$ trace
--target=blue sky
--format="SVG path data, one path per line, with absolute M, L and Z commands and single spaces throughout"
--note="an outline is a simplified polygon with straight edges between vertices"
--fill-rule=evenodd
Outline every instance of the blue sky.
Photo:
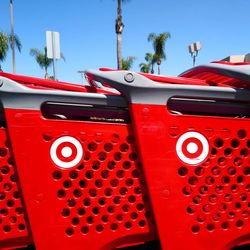
M 233 54 L 245 54 L 250 52 L 250 34 L 249 30 L 250 18 L 250 0 L 153 0 L 132 0 L 123 5 L 123 21 L 125 25 L 123 36 L 123 57 L 134 56 L 138 59 L 134 63 L 133 71 L 139 71 L 139 64 L 144 61 L 144 53 L 153 51 L 152 45 L 146 41 L 150 32 L 158 33 L 167 31 L 171 33 L 171 39 L 166 43 L 167 60 L 162 63 L 162 74 L 171 75 L 177 75 L 192 66 L 192 61 L 187 48 L 190 43 L 197 41 L 201 41 L 202 47 L 196 63 L 201 64 L 220 59 Z M 63 81 L 76 82 L 81 82 L 81 78 L 77 71 L 91 68 L 96 69 L 100 67 L 116 68 L 116 39 L 114 27 L 116 15 L 117 1 L 109 0 L 76 0 L 72 1 L 60 0 L 45 0 L 41 1 L 33 0 L 13 0 L 14 8 L 15 33 L 20 37 L 23 47 L 21 55 L 16 51 L 17 74 L 41 77 L 45 76 L 43 70 L 39 68 L 34 58 L 29 55 L 30 48 L 37 48 L 42 49 L 45 45 L 45 31 L 50 30 L 60 32 L 61 50 L 66 58 L 66 62 L 60 61 L 57 64 L 58 78 Z M 0 29 L 10 33 L 9 0 L 0 0 Z M 1 67 L 7 72 L 12 72 L 11 59 L 11 50 Z M 52 68 L 49 72 L 52 76 Z

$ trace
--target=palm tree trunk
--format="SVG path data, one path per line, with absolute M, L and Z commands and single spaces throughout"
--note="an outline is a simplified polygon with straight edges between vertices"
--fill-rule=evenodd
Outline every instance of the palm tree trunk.
M 47 79 L 48 79 L 48 75 L 47 68 L 45 65 L 45 74 L 44 78 Z
M 118 0 L 117 16 L 115 28 L 116 28 L 117 40 L 117 67 L 118 69 L 122 69 L 122 35 L 123 27 L 121 11 L 121 0 Z
M 158 75 L 160 75 L 160 64 L 158 64 Z
M 122 69 L 122 34 L 120 33 L 118 34 L 117 35 L 117 67 L 118 69 Z
M 13 72 L 13 74 L 16 74 L 16 70 L 15 55 L 14 37 L 14 24 L 13 9 L 13 2 L 14 1 L 10 0 L 10 10 L 11 26 L 11 40 L 12 56 Z
M 152 63 L 151 68 L 151 74 L 154 74 L 154 65 Z
M 158 75 L 160 75 L 160 71 L 161 59 L 159 58 L 157 59 L 158 71 Z

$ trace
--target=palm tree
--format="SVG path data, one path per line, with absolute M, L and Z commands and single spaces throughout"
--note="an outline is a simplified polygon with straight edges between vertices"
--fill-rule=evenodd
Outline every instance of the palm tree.
M 151 74 L 154 74 L 154 66 L 156 62 L 156 54 L 152 54 L 148 52 L 147 52 L 145 56 L 145 59 L 149 66 L 150 68 L 151 66 Z
M 152 72 L 153 69 L 151 68 L 152 66 L 151 62 L 152 54 L 150 53 L 146 53 L 145 58 L 146 63 L 144 62 L 139 64 L 140 70 L 141 72 L 145 73 L 149 73 L 150 69 L 150 67 Z
M 48 79 L 48 69 L 51 65 L 53 61 L 53 60 L 48 58 L 47 55 L 47 48 L 45 47 L 43 52 L 36 48 L 34 48 L 30 49 L 30 55 L 35 57 L 35 59 L 38 64 L 41 68 L 45 70 L 45 74 L 44 78 L 47 79 Z
M 149 65 L 150 64 L 145 63 L 141 63 L 139 64 L 140 70 L 141 72 L 145 73 L 149 73 L 150 68 Z
M 121 8 L 122 2 L 127 2 L 131 0 L 117 0 L 118 7 L 117 8 L 117 16 L 115 24 L 115 29 L 117 37 L 117 67 L 118 69 L 122 69 L 122 35 L 123 30 L 124 26 L 123 22 L 122 21 L 122 12 Z
M 5 59 L 7 55 L 7 52 L 9 48 L 8 37 L 4 34 L 6 33 L 0 32 L 0 62 L 3 62 Z M 1 64 L 0 65 L 0 71 L 2 71 Z
M 140 71 L 144 73 L 149 73 L 149 72 L 153 74 L 154 74 L 154 65 L 156 62 L 156 55 L 154 54 L 152 54 L 148 52 L 145 55 L 145 59 L 146 63 L 142 63 L 138 66 L 140 66 Z
M 122 61 L 122 69 L 125 70 L 130 70 L 132 68 L 134 61 L 136 58 L 132 56 L 128 56 L 127 58 L 123 58 Z
M 155 54 L 154 56 L 157 64 L 158 66 L 158 74 L 160 74 L 160 69 L 161 61 L 166 59 L 165 46 L 167 39 L 169 39 L 171 36 L 169 32 L 165 32 L 158 34 L 158 35 L 154 33 L 150 33 L 148 37 L 148 41 L 153 43 L 153 46 Z
M 49 78 L 48 72 L 48 68 L 52 65 L 53 61 L 53 59 L 48 58 L 47 55 L 47 47 L 44 47 L 44 52 L 36 48 L 34 48 L 30 49 L 30 55 L 35 57 L 36 62 L 37 62 L 40 67 L 45 70 L 45 74 L 44 78 L 47 79 Z M 62 53 L 61 52 L 61 57 L 65 62 L 65 59 Z
M 7 53 L 9 49 L 12 42 L 12 38 L 11 34 L 7 34 L 7 33 L 0 31 L 0 62 L 3 62 L 6 58 L 7 57 Z M 17 48 L 20 53 L 21 51 L 22 46 L 20 40 L 17 35 L 14 35 L 14 44 L 16 48 Z M 0 65 L 0 71 L 2 71 L 1 64 Z

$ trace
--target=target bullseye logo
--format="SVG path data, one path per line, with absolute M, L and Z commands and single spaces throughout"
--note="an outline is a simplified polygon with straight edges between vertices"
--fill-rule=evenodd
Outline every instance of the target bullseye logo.
M 54 141 L 50 149 L 50 155 L 52 160 L 58 167 L 65 168 L 65 169 L 75 167 L 81 160 L 83 156 L 83 149 L 81 144 L 76 138 L 69 136 L 62 136 Z
M 195 165 L 200 163 L 205 160 L 208 155 L 209 151 L 209 144 L 206 138 L 201 134 L 197 132 L 187 132 L 182 135 L 179 138 L 176 145 L 176 151 L 179 158 L 185 163 L 191 165 Z

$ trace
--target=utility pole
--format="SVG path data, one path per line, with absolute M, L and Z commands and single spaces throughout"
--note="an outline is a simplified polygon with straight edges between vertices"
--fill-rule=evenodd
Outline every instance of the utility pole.
M 10 0 L 10 14 L 11 30 L 11 40 L 12 56 L 12 60 L 13 70 L 13 74 L 16 74 L 16 70 L 15 55 L 14 37 L 14 24 L 13 9 L 13 2 L 14 1 Z

